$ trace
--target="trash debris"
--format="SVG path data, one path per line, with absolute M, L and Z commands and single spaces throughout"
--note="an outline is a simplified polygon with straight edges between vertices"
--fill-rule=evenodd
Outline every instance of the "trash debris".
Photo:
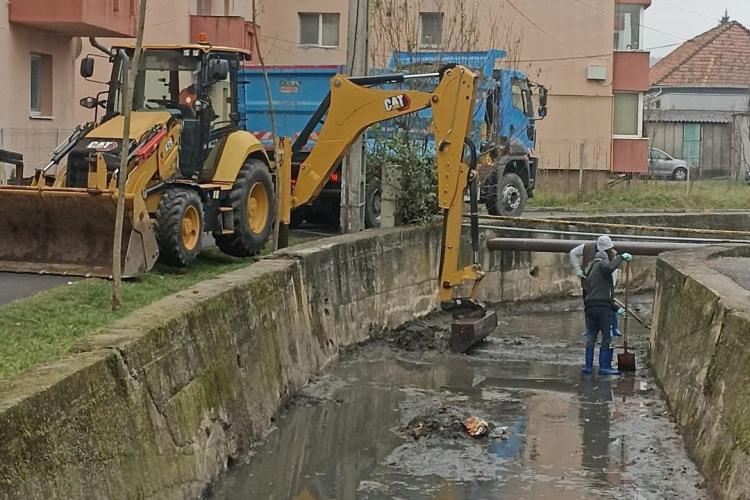
M 488 432 L 489 424 L 484 420 L 475 416 L 472 416 L 464 421 L 464 427 L 469 435 L 476 438 L 484 436 Z
M 486 436 L 495 427 L 484 419 L 470 415 L 466 412 L 451 406 L 442 406 L 430 410 L 412 419 L 402 430 L 404 434 L 416 440 L 425 437 L 439 437 L 456 440 L 464 439 L 468 436 L 479 438 Z
M 510 428 L 506 426 L 501 426 L 503 427 L 498 427 L 494 429 L 490 435 L 490 437 L 495 438 L 499 438 L 505 440 L 507 440 L 510 436 Z

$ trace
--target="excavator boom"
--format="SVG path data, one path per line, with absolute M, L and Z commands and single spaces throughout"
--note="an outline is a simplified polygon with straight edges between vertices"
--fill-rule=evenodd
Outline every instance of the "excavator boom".
M 476 154 L 471 155 L 471 163 L 465 162 L 464 155 L 467 146 L 474 152 L 469 138 L 478 77 L 466 67 L 454 66 L 439 72 L 440 80 L 433 92 L 374 88 L 366 85 L 404 81 L 409 76 L 397 75 L 354 78 L 338 75 L 331 79 L 330 93 L 293 146 L 285 139 L 280 140 L 277 155 L 281 180 L 280 219 L 283 224 L 289 224 L 291 209 L 307 204 L 320 193 L 335 167 L 358 137 L 371 125 L 428 108 L 432 108 L 432 129 L 435 139 L 439 206 L 445 213 L 439 279 L 440 288 L 439 295 L 443 309 L 453 311 L 455 320 L 451 344 L 455 351 L 464 351 L 489 334 L 497 326 L 497 316 L 474 299 L 475 285 L 484 277 L 478 262 L 478 249 L 474 247 L 474 261 L 471 266 L 461 267 L 459 261 L 462 226 L 464 192 L 470 186 L 474 205 L 473 214 L 476 219 Z M 323 123 L 315 146 L 301 165 L 295 185 L 290 191 L 283 179 L 291 178 L 291 163 L 294 150 L 322 119 Z M 459 287 L 468 282 L 472 284 L 468 298 L 457 296 Z M 478 247 L 478 238 L 472 232 L 472 244 Z

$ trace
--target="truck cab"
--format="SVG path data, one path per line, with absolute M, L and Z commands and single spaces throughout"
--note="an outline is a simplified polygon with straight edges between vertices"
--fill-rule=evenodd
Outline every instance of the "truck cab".
M 520 215 L 528 198 L 532 197 L 537 181 L 538 160 L 534 154 L 536 143 L 536 121 L 546 116 L 546 89 L 542 86 L 533 84 L 522 71 L 508 69 L 494 69 L 492 84 L 486 93 L 484 119 L 480 152 L 482 153 L 483 166 L 482 186 L 480 199 L 492 215 Z M 535 109 L 533 88 L 538 87 L 539 106 Z
M 544 86 L 532 83 L 521 70 L 496 68 L 498 62 L 507 55 L 503 50 L 494 49 L 487 51 L 429 52 L 393 52 L 387 72 L 423 72 L 436 71 L 446 64 L 461 64 L 477 72 L 480 77 L 471 138 L 480 151 L 480 200 L 492 215 L 518 216 L 522 213 L 528 198 L 532 197 L 536 186 L 538 160 L 534 155 L 536 140 L 536 122 L 547 115 L 547 91 Z M 428 112 L 421 112 L 418 119 L 424 123 L 428 123 Z M 534 101 L 534 89 L 537 89 L 538 105 Z M 417 124 L 415 129 L 425 128 Z

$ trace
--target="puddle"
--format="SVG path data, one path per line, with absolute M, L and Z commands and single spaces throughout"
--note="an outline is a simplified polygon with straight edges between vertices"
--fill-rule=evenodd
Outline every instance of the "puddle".
M 360 348 L 347 354 L 333 371 L 308 385 L 299 401 L 277 419 L 277 429 L 246 458 L 211 488 L 214 499 L 429 499 L 552 498 L 557 499 L 618 498 L 637 499 L 704 498 L 700 476 L 686 452 L 641 356 L 638 377 L 608 378 L 579 374 L 583 347 L 581 312 L 569 310 L 562 304 L 545 305 L 544 312 L 513 315 L 501 311 L 502 325 L 488 341 L 469 355 L 439 354 L 423 355 L 379 344 Z M 448 406 L 487 420 L 496 429 L 482 440 L 449 433 L 426 434 L 417 439 L 403 430 L 414 418 Z M 646 342 L 647 331 L 630 325 L 635 344 Z

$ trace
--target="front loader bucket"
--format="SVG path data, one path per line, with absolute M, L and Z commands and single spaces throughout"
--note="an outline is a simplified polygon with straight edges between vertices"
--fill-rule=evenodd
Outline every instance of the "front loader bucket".
M 116 205 L 116 197 L 107 192 L 90 192 L 86 189 L 66 188 L 3 186 L 0 190 L 0 271 L 59 274 L 110 278 L 112 274 L 112 258 Z M 126 198 L 126 207 L 124 220 L 121 258 L 123 277 L 133 277 L 152 269 L 158 255 L 154 232 L 146 213 L 142 211 L 134 219 L 133 198 Z

